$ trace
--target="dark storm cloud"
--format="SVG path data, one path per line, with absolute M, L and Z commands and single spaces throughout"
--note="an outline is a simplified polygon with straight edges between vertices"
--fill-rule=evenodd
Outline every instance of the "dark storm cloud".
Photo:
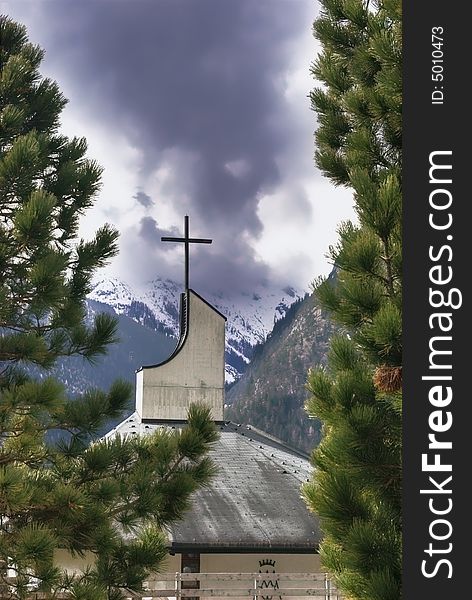
M 161 242 L 161 236 L 176 237 L 180 236 L 179 232 L 176 228 L 166 229 L 160 228 L 157 222 L 154 218 L 148 216 L 142 218 L 140 221 L 138 234 L 140 238 L 149 244 L 154 247 L 159 247 L 163 252 L 171 248 L 169 244 Z
M 256 260 L 246 238 L 260 234 L 262 226 L 257 215 L 258 198 L 276 188 L 280 180 L 277 158 L 293 141 L 293 124 L 283 96 L 284 77 L 291 59 L 291 45 L 300 33 L 311 26 L 310 2 L 302 0 L 150 0 L 131 1 L 96 0 L 77 2 L 44 2 L 41 10 L 49 26 L 47 50 L 52 62 L 76 92 L 75 102 L 80 102 L 101 121 L 122 131 L 143 156 L 141 167 L 143 180 L 169 156 L 180 157 L 175 185 L 169 192 L 175 205 L 182 214 L 190 209 L 195 223 L 209 235 L 221 231 L 235 243 L 222 245 L 211 260 L 222 284 L 234 285 L 235 277 L 255 278 L 267 275 L 267 269 Z M 141 236 L 149 240 L 154 231 L 151 221 L 141 222 Z M 151 198 L 139 191 L 136 199 L 149 210 Z M 158 208 L 151 212 L 159 219 Z M 302 96 L 300 103 L 308 103 Z
M 237 239 L 223 241 L 215 239 L 213 247 L 209 246 L 193 249 L 191 257 L 191 275 L 190 280 L 192 287 L 197 281 L 197 289 L 209 290 L 215 293 L 253 292 L 256 287 L 274 282 L 266 264 L 256 260 L 248 250 L 244 241 Z M 220 247 L 226 250 L 222 253 L 216 249 Z M 287 280 L 290 280 L 290 274 L 287 274 Z
M 147 194 L 141 190 L 138 190 L 136 194 L 132 197 L 135 199 L 145 208 L 149 208 L 154 205 L 154 203 L 151 197 Z

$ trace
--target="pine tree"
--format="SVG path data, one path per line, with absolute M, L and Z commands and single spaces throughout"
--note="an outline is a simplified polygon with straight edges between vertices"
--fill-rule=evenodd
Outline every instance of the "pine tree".
M 398 600 L 401 594 L 401 376 L 402 370 L 401 263 L 401 5 L 400 0 L 321 0 L 322 10 L 313 28 L 323 48 L 313 68 L 313 74 L 325 85 L 311 93 L 312 106 L 318 117 L 316 163 L 335 184 L 352 188 L 358 224 L 341 224 L 339 244 L 329 249 L 336 275 L 316 284 L 316 293 L 323 306 L 340 325 L 342 333 L 332 339 L 327 369 L 312 370 L 309 375 L 309 388 L 313 395 L 307 405 L 308 413 L 323 420 L 323 440 L 313 454 L 314 474 L 303 490 L 309 508 L 319 515 L 325 536 L 321 548 L 322 562 L 347 597 L 354 600 Z
M 101 168 L 86 156 L 87 145 L 85 139 L 69 139 L 59 133 L 59 119 L 66 102 L 55 82 L 40 76 L 39 69 L 44 51 L 28 42 L 25 28 L 5 16 L 0 17 L 0 574 L 0 592 L 11 598 L 24 598 L 37 589 L 49 594 L 62 589 L 83 600 L 121 598 L 119 587 L 138 589 L 150 571 L 157 569 L 166 551 L 165 528 L 187 510 L 192 492 L 209 481 L 214 469 L 206 454 L 217 435 L 207 409 L 196 405 L 190 410 L 188 427 L 179 432 L 162 431 L 146 437 L 116 438 L 91 442 L 105 422 L 122 414 L 131 393 L 130 385 L 119 380 L 106 392 L 92 389 L 71 401 L 65 387 L 47 373 L 57 360 L 78 355 L 89 361 L 106 352 L 106 346 L 116 339 L 116 321 L 107 314 L 96 315 L 91 324 L 87 318 L 85 301 L 94 272 L 117 253 L 117 231 L 105 224 L 90 242 L 78 239 L 79 218 L 94 204 L 100 186 Z M 88 571 L 71 578 L 53 560 L 59 550 L 92 558 Z

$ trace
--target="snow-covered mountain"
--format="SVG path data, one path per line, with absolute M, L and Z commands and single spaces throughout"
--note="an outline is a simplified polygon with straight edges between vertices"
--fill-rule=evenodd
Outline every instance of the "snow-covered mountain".
M 250 294 L 242 293 L 236 296 L 212 295 L 205 294 L 205 298 L 227 317 L 226 346 L 226 382 L 231 383 L 239 377 L 249 362 L 255 345 L 264 341 L 273 328 L 275 322 L 282 318 L 292 303 L 302 296 L 298 291 L 290 287 L 282 289 L 261 287 Z M 122 281 L 114 278 L 98 280 L 88 298 L 92 301 L 99 302 L 112 308 L 116 314 L 129 317 L 146 328 L 178 337 L 179 331 L 179 306 L 181 287 L 175 282 L 158 278 L 148 284 L 138 291 Z

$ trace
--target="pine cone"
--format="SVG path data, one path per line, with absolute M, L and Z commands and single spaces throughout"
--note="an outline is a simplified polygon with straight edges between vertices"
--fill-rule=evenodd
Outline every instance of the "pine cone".
M 393 367 L 385 365 L 382 365 L 375 370 L 373 377 L 373 383 L 377 390 L 386 393 L 392 393 L 401 390 L 402 384 L 402 366 Z

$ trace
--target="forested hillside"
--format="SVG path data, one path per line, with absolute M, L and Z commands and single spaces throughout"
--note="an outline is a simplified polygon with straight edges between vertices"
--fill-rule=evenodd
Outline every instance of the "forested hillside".
M 308 452 L 317 444 L 320 438 L 320 423 L 307 417 L 304 406 L 308 393 L 305 387 L 308 369 L 313 366 L 325 363 L 328 344 L 332 331 L 332 325 L 316 303 L 313 295 L 308 295 L 303 299 L 298 301 L 291 306 L 285 317 L 276 323 L 272 332 L 265 343 L 256 346 L 252 360 L 245 373 L 227 392 L 226 418 L 244 424 L 251 424 L 285 441 L 291 445 Z

